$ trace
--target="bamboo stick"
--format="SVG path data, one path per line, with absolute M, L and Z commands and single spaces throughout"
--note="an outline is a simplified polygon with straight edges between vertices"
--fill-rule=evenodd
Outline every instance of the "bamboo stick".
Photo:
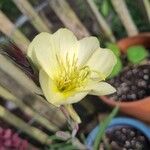
M 50 104 L 45 100 L 43 98 L 36 95 L 32 93 L 28 90 L 19 85 L 12 77 L 5 73 L 0 69 L 0 76 L 1 76 L 0 80 L 0 84 L 5 88 L 15 95 L 17 97 L 20 99 L 22 99 L 24 103 L 28 105 L 30 107 L 35 111 L 46 118 L 51 122 L 57 126 L 57 127 L 61 127 L 65 125 L 66 121 L 66 119 L 60 110 Z
M 23 132 L 27 134 L 38 141 L 44 144 L 52 143 L 50 142 L 52 141 L 48 138 L 49 136 L 42 131 L 36 128 L 31 126 L 26 123 L 21 119 L 10 112 L 5 108 L 4 107 L 0 105 L 0 117 L 7 122 L 19 129 Z
M 135 7 L 139 10 L 137 11 L 140 11 L 142 22 L 147 23 L 145 24 L 149 24 L 149 20 L 146 9 L 145 8 L 144 4 L 144 0 L 136 0 L 136 3 L 132 2 L 134 3 L 133 8 Z
M 127 8 L 126 4 L 124 0 L 111 0 L 113 6 L 118 15 L 124 26 L 127 32 L 128 36 L 133 36 L 138 34 L 138 30 L 131 17 Z
M 98 10 L 98 9 L 93 0 L 86 0 L 86 2 L 94 15 L 95 18 L 99 26 L 102 30 L 104 34 L 111 42 L 115 42 L 116 41 L 115 36 L 114 36 L 112 31 L 108 24 L 107 23 L 102 15 Z
M 0 31 L 1 31 L 16 43 L 21 50 L 25 53 L 27 48 L 29 44 L 29 40 L 24 36 L 26 35 L 24 35 L 17 29 L 16 28 L 14 24 L 6 17 L 4 13 L 0 10 Z
M 14 78 L 14 80 L 18 81 L 22 86 L 28 89 L 32 92 L 40 94 L 42 94 L 40 88 L 36 86 L 36 84 L 30 79 L 28 77 L 24 72 L 20 69 L 8 58 L 7 58 L 0 54 L 0 67 L 2 70 L 10 75 Z
M 40 16 L 41 16 L 43 21 L 47 24 L 47 25 L 51 30 L 53 27 L 52 22 L 47 18 L 45 13 L 43 11 L 39 11 Z
M 143 1 L 145 8 L 148 18 L 148 19 L 150 23 L 150 1 L 148 0 L 143 0 Z
M 17 72 L 14 66 L 12 68 L 13 63 L 10 63 L 4 56 L 0 55 L 0 84 L 7 89 L 15 96 L 18 98 L 23 100 L 24 102 L 25 103 L 37 112 L 39 113 L 46 118 L 51 122 L 55 124 L 59 127 L 61 127 L 66 123 L 66 119 L 65 117 L 59 109 L 50 104 L 40 96 L 37 95 L 35 89 L 29 88 L 27 87 L 32 84 L 30 82 L 29 85 L 25 86 L 27 81 L 25 78 L 19 76 L 22 74 L 20 73 L 21 74 L 17 73 Z M 4 67 L 5 65 L 6 67 L 6 68 Z
M 32 6 L 28 1 L 29 0 L 13 0 L 13 1 L 19 9 L 24 15 L 28 17 L 31 23 L 37 30 L 37 31 L 41 32 L 45 31 L 46 32 L 50 32 L 52 31 L 48 28 L 47 24 L 44 23 L 42 19 L 34 9 Z
M 89 36 L 90 33 L 87 30 L 84 26 L 80 21 L 79 19 L 70 6 L 67 2 L 66 0 L 48 0 L 49 2 L 50 7 L 51 7 L 56 14 L 66 27 L 73 31 L 79 39 L 80 38 L 85 37 L 85 36 Z
M 6 100 L 10 101 L 14 103 L 19 107 L 20 107 L 21 110 L 38 122 L 42 125 L 49 130 L 54 132 L 58 131 L 58 128 L 48 120 L 34 111 L 32 109 L 22 102 L 23 101 L 17 98 L 4 88 L 1 86 L 0 87 L 0 96 L 4 98 Z

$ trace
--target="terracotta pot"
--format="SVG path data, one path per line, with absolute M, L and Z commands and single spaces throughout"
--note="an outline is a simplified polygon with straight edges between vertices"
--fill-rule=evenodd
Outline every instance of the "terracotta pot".
M 100 99 L 109 105 L 115 107 L 113 106 L 119 105 L 120 107 L 120 111 L 121 111 L 131 116 L 135 117 L 148 123 L 150 123 L 150 96 L 137 101 L 131 102 L 116 102 L 116 100 L 111 99 L 106 96 L 101 96 Z M 137 36 L 126 38 L 119 41 L 117 43 L 121 51 L 121 52 L 126 53 L 127 48 L 134 45 L 142 45 L 148 48 L 150 48 L 150 33 L 142 33 Z

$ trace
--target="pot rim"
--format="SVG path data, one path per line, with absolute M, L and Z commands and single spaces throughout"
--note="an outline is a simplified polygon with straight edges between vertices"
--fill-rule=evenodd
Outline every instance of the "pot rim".
M 113 128 L 115 126 L 120 126 L 125 125 L 133 127 L 138 130 L 139 130 L 146 136 L 149 141 L 150 141 L 150 127 L 142 122 L 136 119 L 135 119 L 128 117 L 119 117 L 112 119 L 112 120 L 109 125 L 108 128 L 109 130 L 109 128 Z M 96 133 L 97 133 L 100 126 L 98 124 L 89 134 L 86 140 L 86 143 L 89 149 L 91 148 L 96 137 Z
M 150 102 L 150 96 L 145 97 L 145 98 L 133 101 L 127 102 L 128 101 L 124 101 L 122 102 L 121 100 L 119 101 L 114 100 L 116 99 L 110 98 L 107 96 L 99 96 L 100 99 L 106 103 L 113 106 L 119 105 L 120 106 L 136 105 L 139 105 L 144 103 L 148 101 Z
M 117 44 L 120 49 L 120 50 L 122 53 L 126 53 L 126 49 L 131 46 L 134 45 L 144 45 L 146 47 L 150 48 L 150 41 L 149 43 L 150 39 L 150 32 L 143 32 L 141 33 L 140 33 L 137 35 L 130 37 L 123 38 L 117 41 Z

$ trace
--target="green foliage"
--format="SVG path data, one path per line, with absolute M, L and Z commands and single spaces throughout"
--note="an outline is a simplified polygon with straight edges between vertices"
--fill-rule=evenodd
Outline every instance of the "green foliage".
M 112 78 L 118 75 L 119 74 L 123 67 L 121 59 L 119 57 L 115 57 L 117 58 L 117 62 L 112 71 L 109 77 L 107 78 Z
M 101 11 L 104 16 L 108 16 L 110 11 L 110 2 L 109 4 L 108 0 L 104 0 L 102 3 L 101 7 Z
M 140 0 L 136 2 L 133 0 L 126 0 L 126 3 L 128 7 L 128 11 L 129 10 L 131 15 L 133 19 L 133 20 L 138 28 L 140 32 L 150 31 L 150 27 L 149 22 L 147 18 L 147 14 L 146 16 L 144 9 L 143 11 L 144 7 L 141 5 L 142 1 L 142 0 L 140 2 Z
M 117 62 L 113 69 L 113 70 L 108 78 L 112 78 L 119 74 L 123 67 L 122 62 L 120 58 L 120 51 L 118 45 L 115 43 L 106 43 L 106 47 L 109 49 L 111 49 L 116 56 L 117 60 Z
M 54 142 L 50 144 L 49 145 L 46 149 L 45 147 L 45 150 L 75 150 L 78 148 L 76 147 L 72 144 L 71 138 L 70 140 L 65 140 L 62 138 L 57 136 L 57 135 L 53 135 L 48 138 L 50 139 Z
M 52 144 L 49 146 L 50 147 L 45 150 L 76 150 L 77 148 L 73 145 L 72 145 L 71 141 L 70 143 L 68 142 L 61 142 L 63 143 L 58 143 Z
M 11 0 L 0 0 L 0 9 L 9 17 L 11 21 L 15 21 L 21 14 L 20 12 L 15 5 Z
M 49 136 L 49 140 L 53 142 L 51 143 L 46 147 L 45 148 L 44 150 L 75 150 L 86 149 L 86 145 L 82 144 L 78 138 L 73 136 L 72 133 L 71 131 L 71 133 L 68 131 L 57 131 L 55 135 Z M 83 134 L 82 135 L 83 141 L 85 144 L 85 138 Z
M 139 63 L 143 60 L 148 56 L 148 52 L 147 51 L 143 46 L 137 45 L 138 46 L 133 46 L 128 48 L 127 51 L 127 55 L 128 61 L 134 64 L 138 64 Z
M 105 131 L 113 118 L 115 117 L 118 112 L 119 108 L 120 107 L 116 106 L 109 115 L 104 121 L 100 123 L 99 128 L 99 130 L 96 136 L 96 138 L 94 144 L 94 150 L 98 150 L 99 148 L 99 146 L 105 134 Z
M 117 44 L 115 43 L 108 43 L 110 42 L 106 43 L 106 47 L 109 49 L 111 49 L 114 53 L 115 55 L 119 57 L 120 55 L 120 50 Z

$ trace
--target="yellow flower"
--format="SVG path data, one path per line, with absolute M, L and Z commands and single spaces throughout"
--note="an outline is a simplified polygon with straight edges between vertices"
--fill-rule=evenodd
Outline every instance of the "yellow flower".
M 98 39 L 95 37 L 88 37 L 78 40 L 72 32 L 67 29 L 60 29 L 53 34 L 51 34 L 44 32 L 36 36 L 30 44 L 28 50 L 28 56 L 37 67 L 39 70 L 39 79 L 41 87 L 43 91 L 44 95 L 49 102 L 58 107 L 61 105 L 66 105 L 71 114 L 71 108 L 70 104 L 75 103 L 79 101 L 84 98 L 87 94 L 96 95 L 106 95 L 115 92 L 115 89 L 110 85 L 104 81 L 106 77 L 110 74 L 116 62 L 116 58 L 111 50 L 107 49 L 100 48 Z M 72 110 L 72 117 L 76 113 Z M 76 120 L 80 121 L 80 119 L 76 116 Z

